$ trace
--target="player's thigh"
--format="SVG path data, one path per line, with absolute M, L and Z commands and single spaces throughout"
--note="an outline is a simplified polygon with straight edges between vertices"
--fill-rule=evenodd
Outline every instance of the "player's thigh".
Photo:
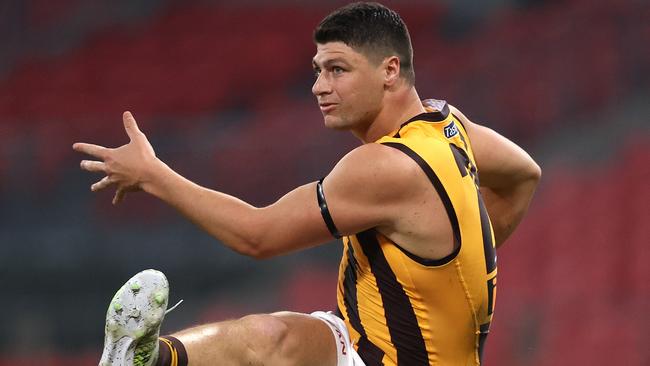
M 337 362 L 337 349 L 333 333 L 329 326 L 323 321 L 307 314 L 290 312 L 285 311 L 270 314 L 287 325 L 287 332 L 285 342 L 288 351 L 295 354 L 289 355 L 291 359 L 296 360 L 298 365 L 331 366 L 336 366 Z

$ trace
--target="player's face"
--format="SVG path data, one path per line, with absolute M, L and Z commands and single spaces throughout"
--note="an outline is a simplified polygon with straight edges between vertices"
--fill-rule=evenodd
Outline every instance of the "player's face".
M 312 88 L 312 92 L 316 96 L 327 127 L 342 130 L 349 130 L 362 129 L 370 125 L 381 110 L 384 88 L 384 79 L 381 65 L 374 65 L 366 56 L 341 42 L 331 42 L 317 45 L 317 52 L 313 59 L 313 66 L 317 78 Z

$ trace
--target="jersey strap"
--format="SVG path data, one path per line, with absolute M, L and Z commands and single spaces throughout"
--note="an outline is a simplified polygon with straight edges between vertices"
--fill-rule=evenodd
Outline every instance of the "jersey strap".
M 320 208 L 321 214 L 326 224 L 329 231 L 336 239 L 340 239 L 342 236 L 337 228 L 334 223 L 329 210 L 324 194 L 322 184 L 324 178 L 321 178 L 317 184 L 317 195 L 318 203 Z

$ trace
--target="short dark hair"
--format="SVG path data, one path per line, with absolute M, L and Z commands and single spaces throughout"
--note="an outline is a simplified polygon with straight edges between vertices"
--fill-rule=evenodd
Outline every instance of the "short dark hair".
M 409 32 L 401 17 L 394 11 L 378 3 L 372 2 L 357 2 L 345 6 L 334 11 L 321 21 L 314 31 L 314 41 L 318 44 L 324 44 L 330 42 L 342 42 L 367 56 L 374 62 L 378 62 L 389 56 L 399 56 L 401 75 L 413 85 L 415 78 L 413 64 L 413 52 Z

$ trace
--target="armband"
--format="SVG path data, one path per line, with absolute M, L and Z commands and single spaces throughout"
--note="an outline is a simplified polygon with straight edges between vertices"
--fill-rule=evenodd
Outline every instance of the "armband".
M 340 239 L 342 236 L 335 225 L 332 218 L 324 195 L 322 183 L 324 178 L 321 178 L 317 184 L 317 195 L 318 203 L 320 208 L 321 214 L 325 222 L 327 227 L 330 232 L 336 239 Z

